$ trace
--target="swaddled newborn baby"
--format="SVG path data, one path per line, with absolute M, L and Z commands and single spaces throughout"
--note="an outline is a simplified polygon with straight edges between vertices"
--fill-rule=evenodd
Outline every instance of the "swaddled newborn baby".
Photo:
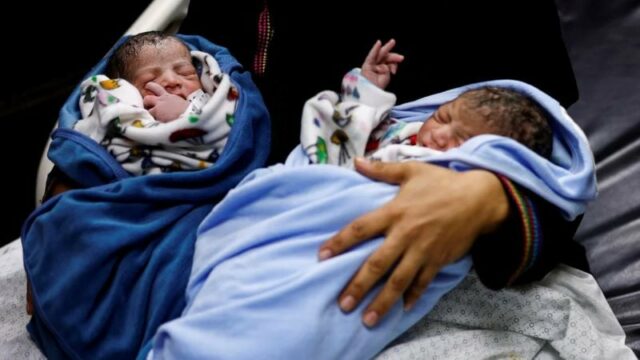
M 407 122 L 394 119 L 390 114 L 396 100 L 395 95 L 384 90 L 404 58 L 401 54 L 391 52 L 396 44 L 393 39 L 382 45 L 381 41 L 376 42 L 365 59 L 361 70 L 356 68 L 343 77 L 341 96 L 332 91 L 323 91 L 306 102 L 303 112 L 301 130 L 301 143 L 311 163 L 328 163 L 350 168 L 353 164 L 352 158 L 356 156 L 366 156 L 373 160 L 378 160 L 387 162 L 413 160 L 417 158 L 437 155 L 443 151 L 455 148 L 475 136 L 490 134 L 511 138 L 546 158 L 550 157 L 553 143 L 552 132 L 547 115 L 533 99 L 513 89 L 487 86 L 466 90 L 455 98 L 434 108 L 433 112 L 419 121 Z
M 177 37 L 159 32 L 146 32 L 129 38 L 114 52 L 108 63 L 106 75 L 96 75 L 84 81 L 81 86 L 80 107 L 83 119 L 77 122 L 75 129 L 90 137 L 104 146 L 128 172 L 138 175 L 180 170 L 194 170 L 209 167 L 216 161 L 223 149 L 233 121 L 238 92 L 231 84 L 228 75 L 222 73 L 214 57 L 203 52 L 192 51 Z

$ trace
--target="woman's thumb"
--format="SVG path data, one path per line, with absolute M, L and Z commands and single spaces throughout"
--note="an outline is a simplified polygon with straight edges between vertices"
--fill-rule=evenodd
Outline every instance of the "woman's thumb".
M 405 179 L 409 171 L 408 163 L 392 163 L 377 161 L 370 161 L 362 157 L 356 157 L 354 161 L 356 170 L 363 175 L 375 180 L 381 181 L 392 184 L 401 184 Z

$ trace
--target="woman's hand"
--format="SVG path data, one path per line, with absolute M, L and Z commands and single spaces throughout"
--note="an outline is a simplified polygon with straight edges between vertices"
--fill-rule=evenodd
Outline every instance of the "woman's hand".
M 374 326 L 389 310 L 400 297 L 404 296 L 405 310 L 410 309 L 420 297 L 436 274 L 442 267 L 467 254 L 478 235 L 493 231 L 508 215 L 508 201 L 498 178 L 488 171 L 476 170 L 460 173 L 437 166 L 418 162 L 396 163 L 369 162 L 361 158 L 356 160 L 356 170 L 373 179 L 401 185 L 397 196 L 384 206 L 353 221 L 320 247 L 319 256 L 321 260 L 337 255 L 365 240 L 383 234 L 387 237 L 384 242 L 363 264 L 339 297 L 339 304 L 343 311 L 351 311 L 382 277 L 389 273 L 389 278 L 381 291 L 363 313 L 363 322 L 369 327 Z

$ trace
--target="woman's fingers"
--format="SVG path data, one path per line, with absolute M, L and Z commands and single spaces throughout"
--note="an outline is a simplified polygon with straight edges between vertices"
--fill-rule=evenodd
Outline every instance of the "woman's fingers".
M 414 279 L 410 287 L 405 291 L 404 296 L 404 300 L 405 304 L 404 307 L 405 311 L 411 310 L 415 304 L 426 290 L 428 286 L 431 282 L 439 270 L 438 266 L 434 266 L 429 264 L 425 264 L 425 265 Z
M 401 255 L 403 248 L 397 244 L 386 241 L 383 245 L 370 256 L 360 268 L 356 275 L 352 278 L 339 297 L 338 301 L 342 310 L 348 312 L 353 310 L 361 301 L 364 297 L 389 270 Z M 381 305 L 376 308 L 381 310 L 380 314 L 384 314 L 384 309 Z
M 363 175 L 375 180 L 382 181 L 391 184 L 402 184 L 409 175 L 411 171 L 411 167 L 410 162 L 402 163 L 387 163 L 378 161 L 374 162 L 369 161 L 361 157 L 357 157 L 354 163 L 356 170 Z
M 421 254 L 413 250 L 400 247 L 402 253 L 395 257 L 394 261 L 402 254 L 402 259 L 394 269 L 380 292 L 364 311 L 362 319 L 365 325 L 371 327 L 375 326 L 382 317 L 384 317 L 397 301 L 401 298 L 412 283 L 422 266 Z M 387 240 L 395 241 L 392 239 L 388 238 Z
M 386 206 L 368 213 L 358 218 L 349 224 L 319 247 L 319 259 L 323 260 L 339 254 L 358 244 L 363 241 L 384 233 L 389 224 L 392 220 L 392 216 Z
M 351 311 L 384 275 L 391 274 L 383 289 L 367 307 L 363 315 L 363 322 L 368 326 L 375 326 L 401 296 L 405 298 L 405 309 L 409 309 L 415 305 L 439 270 L 467 253 L 478 235 L 490 231 L 508 215 L 508 202 L 498 178 L 490 172 L 478 170 L 459 173 L 438 166 L 416 162 L 394 163 L 370 162 L 358 157 L 354 165 L 360 173 L 372 179 L 400 185 L 400 189 L 396 197 L 385 206 L 362 217 L 345 228 L 322 248 L 336 254 L 366 239 L 386 234 L 385 242 L 361 267 L 342 292 L 338 300 L 341 308 Z

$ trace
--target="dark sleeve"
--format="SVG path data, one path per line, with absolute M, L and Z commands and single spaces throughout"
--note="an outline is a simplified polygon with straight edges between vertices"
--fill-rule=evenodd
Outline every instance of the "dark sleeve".
M 499 176 L 509 202 L 510 211 L 507 219 L 494 233 L 482 236 L 477 240 L 472 249 L 472 255 L 476 272 L 484 285 L 493 289 L 499 289 L 511 285 L 522 284 L 541 279 L 560 262 L 579 268 L 585 271 L 589 271 L 584 249 L 572 239 L 582 216 L 572 221 L 565 220 L 558 209 L 546 201 L 532 193 L 517 186 L 506 178 Z

